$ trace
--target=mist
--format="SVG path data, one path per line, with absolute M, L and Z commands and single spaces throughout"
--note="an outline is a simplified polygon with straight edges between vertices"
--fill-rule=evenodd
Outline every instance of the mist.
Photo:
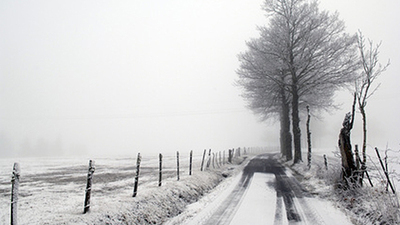
M 75 156 L 134 156 L 139 152 L 146 154 L 156 154 L 160 152 L 199 150 L 212 148 L 216 151 L 237 147 L 279 145 L 279 126 L 271 120 L 263 122 L 247 108 L 240 89 L 234 85 L 238 64 L 237 54 L 246 50 L 246 41 L 258 36 L 257 26 L 265 24 L 267 20 L 262 9 L 263 0 L 212 1 L 208 0 L 136 1 L 105 2 L 91 1 L 1 1 L 0 9 L 0 157 Z M 321 2 L 321 7 L 338 12 L 346 24 L 349 33 L 355 33 L 359 28 L 366 37 L 378 43 L 382 41 L 380 56 L 381 64 L 391 59 L 391 65 L 378 80 L 381 85 L 376 93 L 370 98 L 367 108 L 368 130 L 368 143 L 372 146 L 398 148 L 400 141 L 400 121 L 397 117 L 400 113 L 398 96 L 400 47 L 397 43 L 400 38 L 398 2 L 393 0 L 379 4 L 375 1 L 336 1 L 331 0 Z M 318 119 L 313 117 L 311 127 L 314 148 L 335 150 L 338 136 L 345 113 L 351 110 L 352 94 L 347 89 L 337 94 L 336 104 L 341 105 L 339 110 L 325 113 Z M 353 132 L 353 143 L 361 143 L 361 118 L 358 114 Z

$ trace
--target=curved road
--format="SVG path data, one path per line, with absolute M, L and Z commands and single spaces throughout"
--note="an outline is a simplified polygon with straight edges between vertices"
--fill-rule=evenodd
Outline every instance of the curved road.
M 264 154 L 253 158 L 244 169 L 240 182 L 229 195 L 220 205 L 217 209 L 203 224 L 218 224 L 222 225 L 245 224 L 335 224 L 336 221 L 342 224 L 350 223 L 343 214 L 329 204 L 313 197 L 305 190 L 293 176 L 287 174 L 284 167 L 274 158 L 274 154 Z M 326 210 L 332 215 L 326 217 Z M 337 218 L 339 213 L 340 221 L 331 218 Z

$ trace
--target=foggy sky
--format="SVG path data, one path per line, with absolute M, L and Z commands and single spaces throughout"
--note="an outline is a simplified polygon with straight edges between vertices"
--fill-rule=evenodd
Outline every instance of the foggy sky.
M 257 26 L 267 23 L 261 7 L 263 0 L 181 0 L 163 1 L 159 0 L 111 1 L 7 1 L 0 1 L 0 157 L 83 155 L 103 156 L 134 155 L 138 152 L 149 153 L 196 150 L 211 148 L 217 151 L 242 146 L 279 145 L 279 127 L 271 122 L 262 122 L 245 107 L 245 103 L 240 96 L 240 89 L 232 85 L 237 77 L 235 71 L 239 65 L 236 54 L 246 50 L 245 41 L 258 36 Z M 397 150 L 400 142 L 400 115 L 398 79 L 400 30 L 398 25 L 400 4 L 396 1 L 322 0 L 321 7 L 334 11 L 338 10 L 350 33 L 354 33 L 360 28 L 366 37 L 377 42 L 382 41 L 380 60 L 383 65 L 390 57 L 391 65 L 379 79 L 381 87 L 370 100 L 367 107 L 370 145 L 383 147 L 387 144 Z M 334 149 L 344 115 L 350 108 L 352 98 L 348 90 L 338 94 L 337 103 L 342 104 L 342 109 L 322 116 L 323 120 L 312 119 L 313 144 L 317 148 Z M 353 131 L 355 142 L 359 139 L 361 119 L 359 114 Z

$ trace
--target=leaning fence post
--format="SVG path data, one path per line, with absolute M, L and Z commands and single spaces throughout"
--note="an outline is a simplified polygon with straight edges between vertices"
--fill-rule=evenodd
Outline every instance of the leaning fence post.
M 87 178 L 87 183 L 85 193 L 84 213 L 84 214 L 89 211 L 90 207 L 90 199 L 91 195 L 92 183 L 93 174 L 95 170 L 94 161 L 90 160 L 89 162 L 89 166 Z
M 162 184 L 162 155 L 160 152 L 159 157 L 159 179 L 158 186 L 161 186 Z
M 192 175 L 192 162 L 193 150 L 190 151 L 189 164 L 189 175 Z
M 140 153 L 138 153 L 137 159 L 136 170 L 135 181 L 134 186 L 133 197 L 136 197 L 137 193 L 138 186 L 139 176 L 140 167 L 141 159 Z
M 206 153 L 206 149 L 204 149 L 202 161 L 201 166 L 201 171 L 203 171 L 204 162 Z
M 18 200 L 19 182 L 20 172 L 20 168 L 18 163 L 14 163 L 13 169 L 11 182 L 12 184 L 11 203 L 11 225 L 17 225 L 17 206 Z
M 180 180 L 179 173 L 179 151 L 177 151 L 177 180 L 179 181 Z
M 378 148 L 375 148 L 377 154 L 382 168 L 387 179 L 387 181 L 389 185 L 392 190 L 393 194 L 395 194 L 395 190 L 390 180 L 389 176 L 388 171 L 386 171 L 382 161 L 379 153 Z

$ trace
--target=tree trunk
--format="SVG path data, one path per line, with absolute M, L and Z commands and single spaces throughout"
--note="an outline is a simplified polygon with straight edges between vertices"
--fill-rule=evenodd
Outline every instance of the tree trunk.
M 343 127 L 340 132 L 339 138 L 339 142 L 338 143 L 342 159 L 342 177 L 344 181 L 348 186 L 349 184 L 348 182 L 354 183 L 357 181 L 353 178 L 357 177 L 355 175 L 357 169 L 355 163 L 351 144 L 350 135 L 353 124 L 352 123 L 353 119 L 351 118 L 354 116 L 349 113 L 347 113 L 343 122 Z
M 363 126 L 363 144 L 362 149 L 363 159 L 361 163 L 361 180 L 363 180 L 364 176 L 364 171 L 366 171 L 366 147 L 367 131 L 367 127 L 366 113 L 364 108 L 363 106 L 360 110 L 362 116 Z
M 301 148 L 301 131 L 300 127 L 299 108 L 299 99 L 297 87 L 296 83 L 295 81 L 292 85 L 292 127 L 294 143 L 294 164 L 298 163 L 302 161 Z
M 290 131 L 290 107 L 287 99 L 285 95 L 285 91 L 282 87 L 281 90 L 281 104 L 282 109 L 280 117 L 281 127 L 280 138 L 281 148 L 281 152 L 283 157 L 286 157 L 286 161 L 290 161 L 293 157 L 292 152 L 292 137 Z

